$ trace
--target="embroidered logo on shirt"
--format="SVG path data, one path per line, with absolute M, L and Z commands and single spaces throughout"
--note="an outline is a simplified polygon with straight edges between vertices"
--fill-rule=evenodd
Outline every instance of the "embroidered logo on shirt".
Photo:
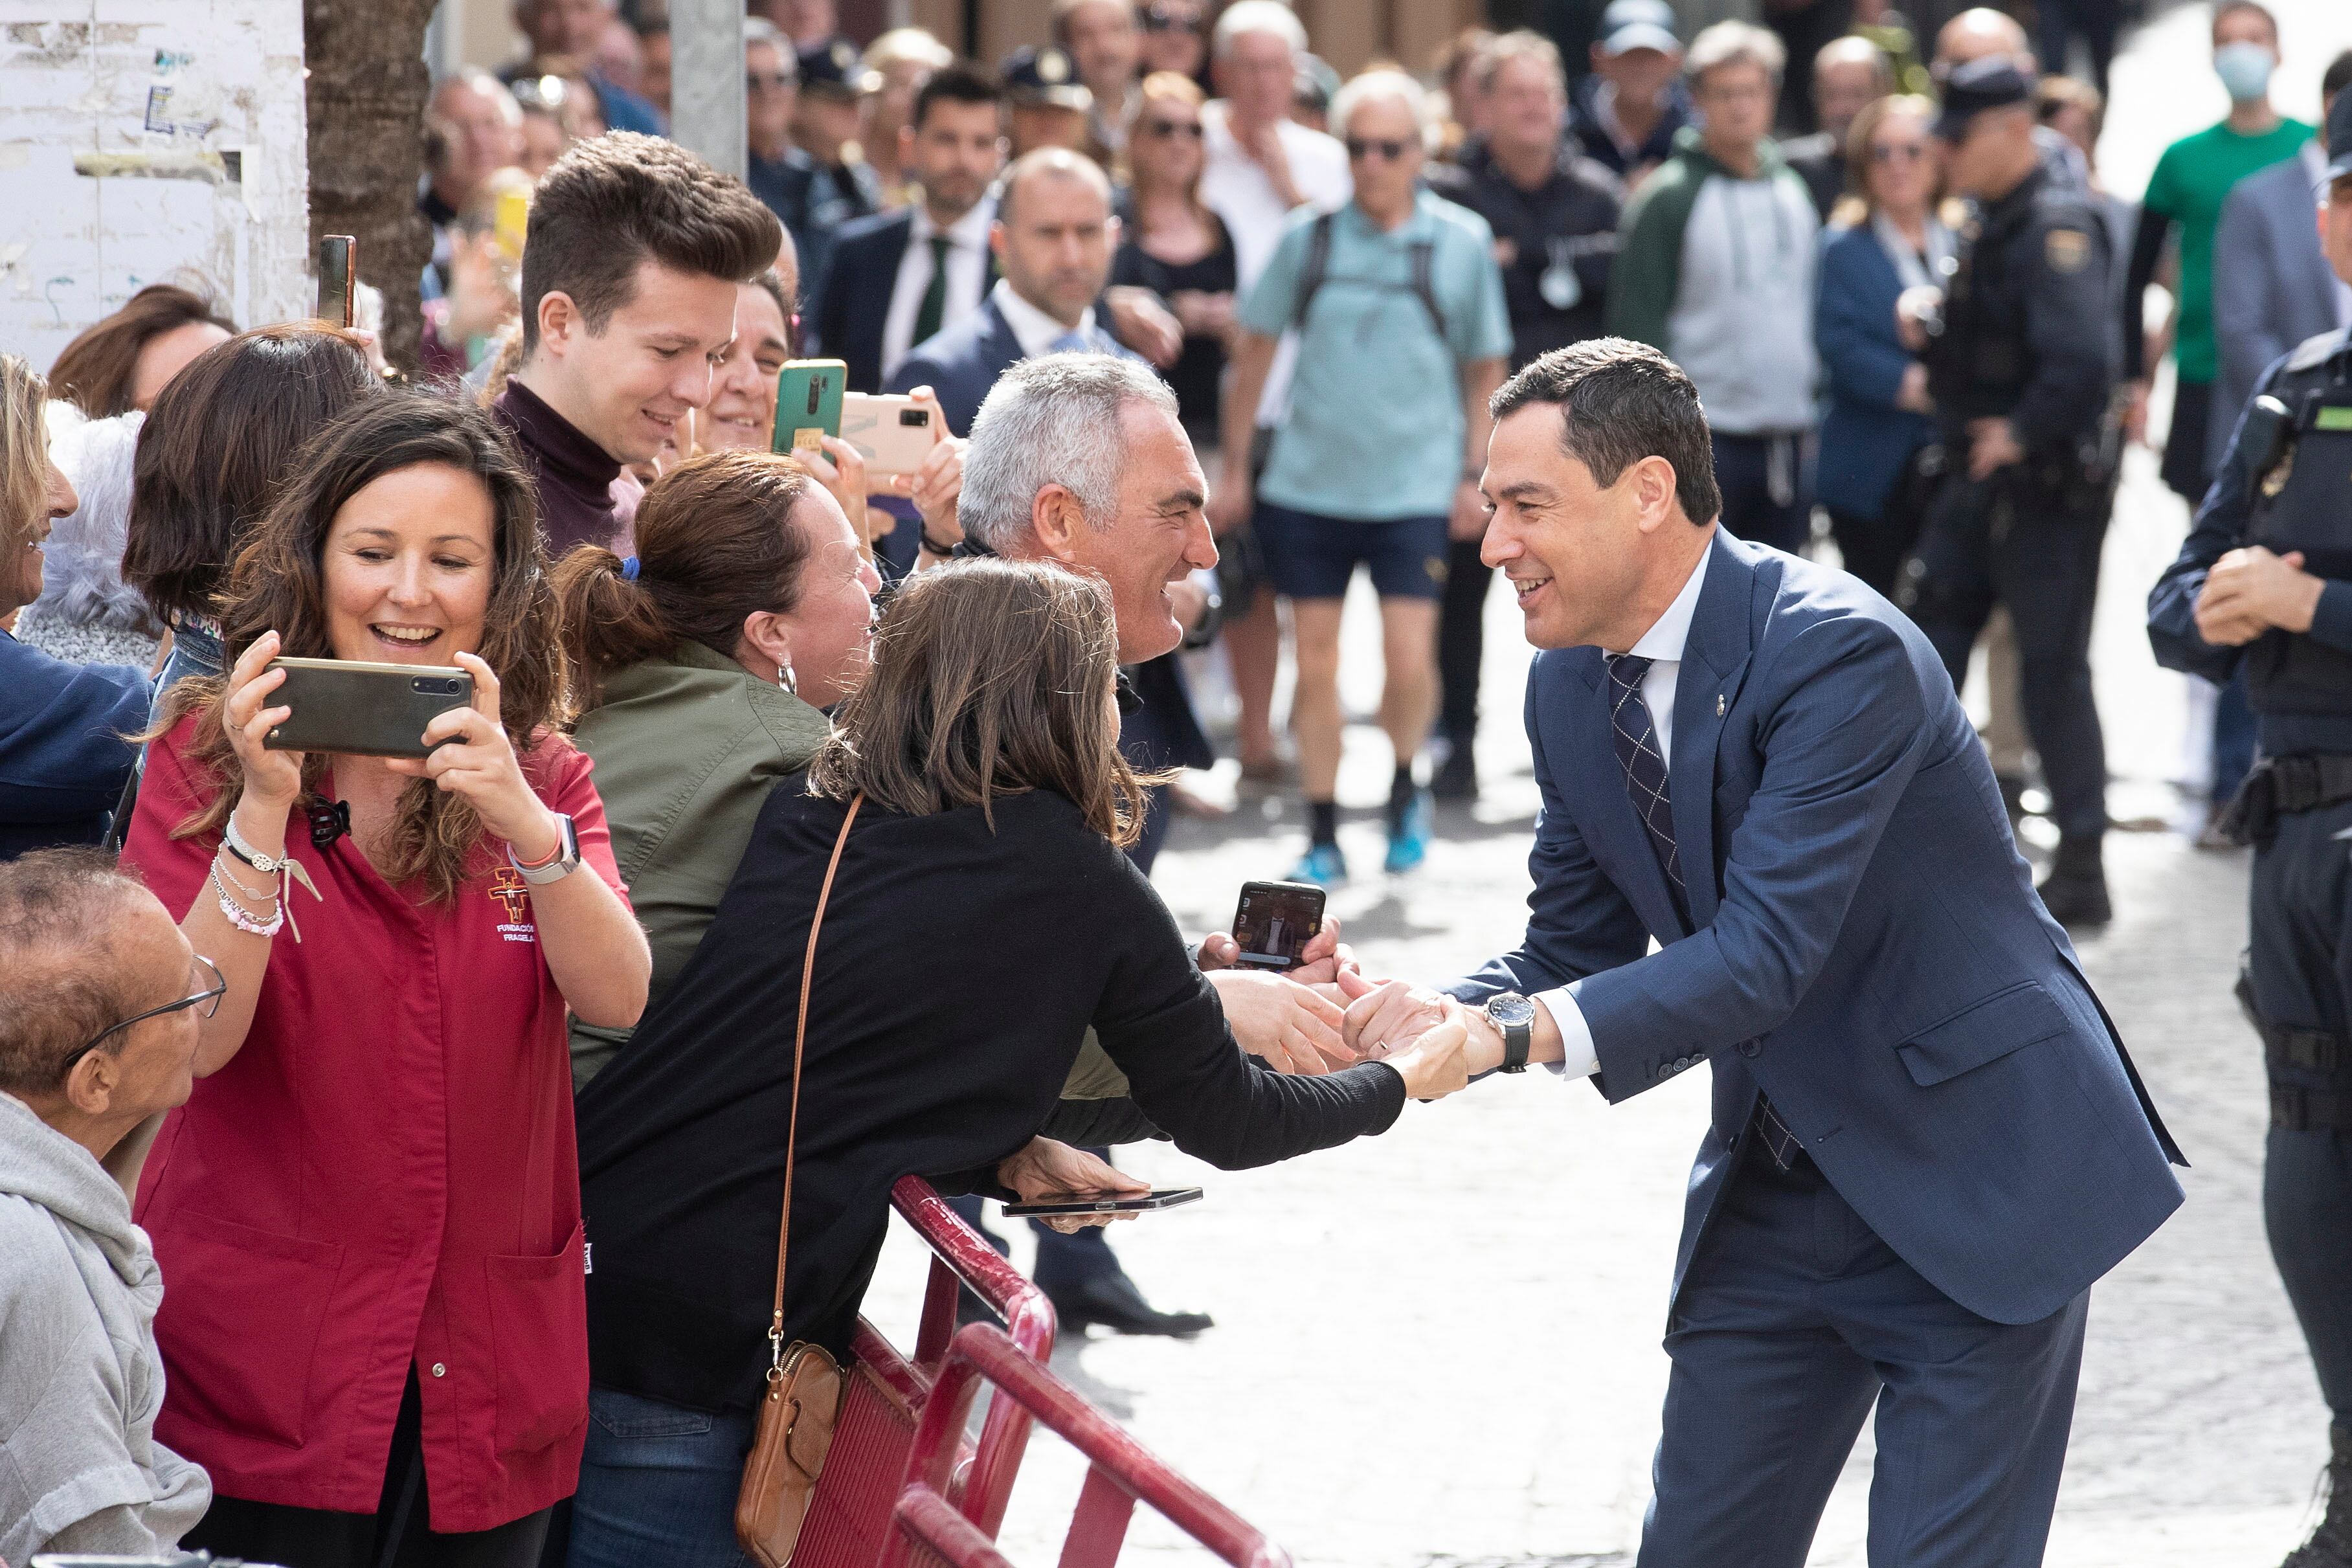
M 535 943 L 535 924 L 529 920 L 530 906 L 528 884 L 511 867 L 500 867 L 495 872 L 487 891 L 504 910 L 508 921 L 497 928 L 505 941 Z

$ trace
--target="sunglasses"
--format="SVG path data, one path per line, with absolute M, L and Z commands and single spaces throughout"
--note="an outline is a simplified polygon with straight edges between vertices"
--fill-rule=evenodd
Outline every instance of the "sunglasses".
M 197 954 L 193 961 L 212 982 L 190 995 L 139 1014 L 113 1025 L 100 1032 L 65 1058 L 58 1074 L 60 1080 L 68 1076 L 79 1060 L 105 1041 L 109 1037 L 147 1020 L 186 1009 L 202 1007 L 202 1017 L 208 1019 L 216 1014 L 219 1001 L 227 988 L 227 982 L 211 960 Z M 201 977 L 192 970 L 192 979 L 201 984 Z
M 1159 140 L 1172 140 L 1180 136 L 1200 141 L 1204 135 L 1204 127 L 1198 121 L 1181 121 L 1155 119 L 1144 121 L 1141 127 L 1145 134 Z
M 1344 144 L 1348 157 L 1352 161 L 1360 161 L 1376 153 L 1384 160 L 1391 162 L 1402 160 L 1417 143 L 1404 139 L 1369 139 L 1350 136 L 1345 139 Z
M 1928 156 L 1928 149 L 1925 142 L 1914 142 L 1874 143 L 1869 150 L 1869 158 L 1874 164 L 1888 164 L 1897 161 L 1916 162 Z
M 755 93 L 764 91 L 783 91 L 797 85 L 796 73 L 779 71 L 769 73 L 747 72 L 746 79 L 747 90 Z

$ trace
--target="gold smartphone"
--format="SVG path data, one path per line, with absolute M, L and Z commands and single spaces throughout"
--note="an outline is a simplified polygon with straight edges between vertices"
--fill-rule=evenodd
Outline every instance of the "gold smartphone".
M 282 657 L 268 667 L 285 670 L 285 681 L 265 700 L 267 706 L 290 708 L 289 717 L 270 731 L 264 742 L 268 749 L 367 756 L 424 758 L 435 748 L 423 742 L 425 728 L 441 712 L 471 706 L 474 678 L 463 668 Z

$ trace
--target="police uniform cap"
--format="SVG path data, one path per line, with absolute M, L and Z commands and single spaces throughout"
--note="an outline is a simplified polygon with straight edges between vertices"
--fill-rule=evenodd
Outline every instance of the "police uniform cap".
M 857 47 L 846 37 L 835 37 L 801 49 L 796 57 L 802 89 L 853 96 L 877 89 L 880 84 L 880 73 L 866 67 Z
M 1937 140 L 1957 143 L 1965 137 L 1969 122 L 1980 112 L 2031 102 L 2034 83 L 2032 76 L 2006 56 L 1989 56 L 1954 67 L 1944 83 L 1942 110 L 1932 131 Z
M 1067 52 L 1055 46 L 1038 47 L 1024 46 L 1005 58 L 1001 72 L 1011 98 L 1018 105 L 1050 105 L 1083 111 L 1092 109 L 1092 93 L 1078 80 L 1075 62 Z
M 1613 0 L 1603 12 L 1597 33 L 1601 52 L 1612 58 L 1635 49 L 1651 49 L 1671 55 L 1682 47 L 1675 29 L 1677 18 L 1673 7 L 1664 0 Z
M 2321 177 L 2320 184 L 2324 185 L 2352 173 L 2352 90 L 2337 93 L 2332 104 L 2326 125 L 2327 149 L 2330 160 Z

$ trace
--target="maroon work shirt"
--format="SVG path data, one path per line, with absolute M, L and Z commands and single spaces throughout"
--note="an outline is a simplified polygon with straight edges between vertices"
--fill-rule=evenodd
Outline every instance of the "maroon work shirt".
M 135 1215 L 150 1234 L 167 1289 L 155 1326 L 169 1380 L 157 1436 L 207 1469 L 221 1495 L 314 1509 L 373 1513 L 381 1499 L 393 1427 L 412 1364 L 421 1387 L 423 1447 L 435 1531 L 478 1531 L 537 1511 L 574 1490 L 586 1423 L 584 1260 L 565 1011 L 537 939 L 529 890 L 495 841 L 477 849 L 474 873 L 446 905 L 387 884 L 347 835 L 319 849 L 296 814 L 287 841 L 323 897 L 290 890 L 302 937 L 277 936 L 247 1042 L 165 1123 L 144 1169 Z M 191 718 L 153 745 L 124 856 L 176 916 L 205 896 L 216 835 L 173 839 L 170 830 L 210 797 L 190 777 Z M 551 736 L 523 763 L 540 798 L 575 821 L 586 873 L 622 891 L 588 758 Z

